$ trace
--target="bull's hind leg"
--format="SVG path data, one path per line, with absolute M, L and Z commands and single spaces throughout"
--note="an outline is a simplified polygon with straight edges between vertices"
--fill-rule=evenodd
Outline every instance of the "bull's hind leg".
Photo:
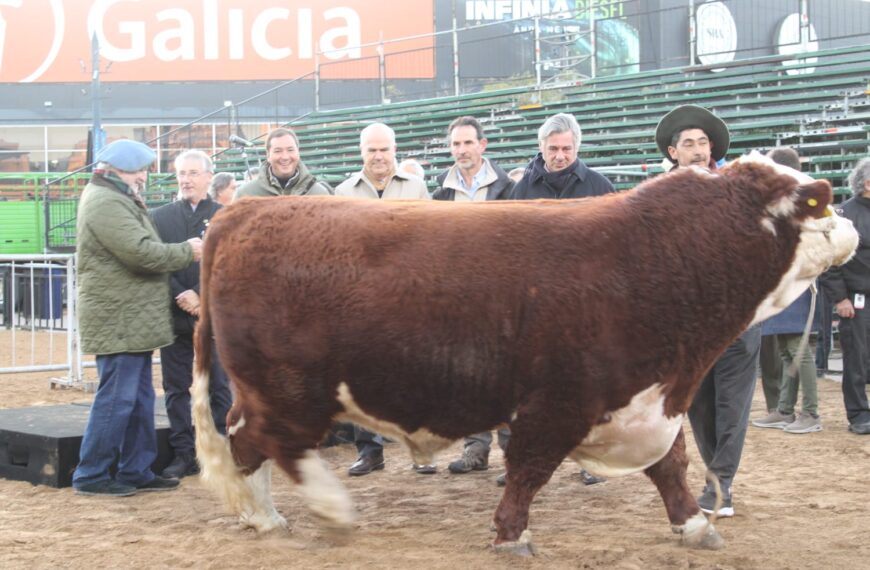
M 724 545 L 724 541 L 714 527 L 701 512 L 696 500 L 689 490 L 686 479 L 688 460 L 685 451 L 685 441 L 682 428 L 668 453 L 658 462 L 644 471 L 657 487 L 663 500 L 674 532 L 681 535 L 682 543 L 695 548 L 718 549 Z
M 229 411 L 227 432 L 234 461 L 237 466 L 237 477 L 239 472 L 244 475 L 233 498 L 227 502 L 239 517 L 240 523 L 244 526 L 252 528 L 259 532 L 266 532 L 281 528 L 287 528 L 287 520 L 276 511 L 271 494 L 271 463 L 261 451 L 241 408 L 235 406 Z
M 355 518 L 350 496 L 339 480 L 328 468 L 315 450 L 308 450 L 298 459 L 281 458 L 278 463 L 297 485 L 297 490 L 315 516 L 319 518 L 324 527 L 335 536 L 341 536 L 351 529 Z

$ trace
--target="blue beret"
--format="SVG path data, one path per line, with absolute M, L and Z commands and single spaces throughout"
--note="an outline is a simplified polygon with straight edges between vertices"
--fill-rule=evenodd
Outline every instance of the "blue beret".
M 111 143 L 100 150 L 97 155 L 96 161 L 106 163 L 117 169 L 124 171 L 133 172 L 141 170 L 150 166 L 156 160 L 156 155 L 154 151 L 145 144 L 135 141 L 127 139 L 122 139 Z

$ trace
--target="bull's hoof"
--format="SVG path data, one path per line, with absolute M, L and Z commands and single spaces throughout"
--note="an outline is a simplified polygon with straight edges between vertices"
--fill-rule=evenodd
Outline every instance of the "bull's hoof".
M 493 548 L 496 553 L 501 554 L 508 554 L 527 557 L 535 556 L 536 550 L 531 540 L 531 533 L 527 528 L 521 535 L 517 541 L 511 542 L 493 543 Z
M 251 528 L 260 534 L 278 530 L 287 530 L 289 526 L 285 518 L 273 510 L 272 513 L 256 513 L 249 515 L 241 515 L 239 521 L 243 527 Z
M 344 522 L 312 512 L 313 517 L 316 519 L 326 540 L 336 545 L 345 545 L 350 542 L 354 529 L 352 521 Z
M 702 514 L 698 513 L 681 526 L 672 526 L 674 532 L 681 535 L 681 543 L 688 547 L 698 549 L 717 550 L 724 547 L 724 540 L 715 528 L 713 524 L 706 519 Z
M 352 538 L 354 529 L 352 525 L 336 525 L 323 525 L 322 528 L 323 538 L 334 546 L 343 546 L 349 544 Z

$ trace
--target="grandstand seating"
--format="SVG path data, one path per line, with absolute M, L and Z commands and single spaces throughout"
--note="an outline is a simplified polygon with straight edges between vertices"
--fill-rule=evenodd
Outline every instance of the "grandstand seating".
M 652 139 L 659 117 L 678 104 L 695 103 L 712 109 L 727 122 L 733 136 L 729 158 L 752 149 L 766 150 L 779 144 L 794 146 L 801 154 L 813 176 L 831 178 L 839 194 L 844 194 L 843 181 L 856 160 L 870 153 L 870 83 L 870 45 L 823 50 L 814 54 L 816 61 L 791 62 L 785 66 L 780 56 L 722 64 L 723 70 L 717 73 L 704 66 L 661 70 L 601 78 L 539 90 L 517 88 L 452 97 L 313 113 L 288 125 L 298 132 L 304 163 L 321 178 L 335 185 L 360 168 L 358 137 L 362 126 L 373 121 L 384 121 L 396 130 L 399 159 L 412 155 L 427 167 L 429 187 L 435 187 L 434 177 L 452 163 L 443 133 L 450 120 L 462 114 L 474 115 L 484 124 L 489 142 L 486 154 L 507 169 L 527 164 L 537 151 L 536 131 L 546 117 L 558 112 L 573 112 L 583 128 L 582 160 L 610 176 L 619 188 L 631 187 L 644 177 L 661 171 L 661 158 Z M 244 166 L 237 149 L 225 152 L 217 162 L 218 170 L 241 172 Z M 262 158 L 262 149 L 247 149 L 248 155 Z

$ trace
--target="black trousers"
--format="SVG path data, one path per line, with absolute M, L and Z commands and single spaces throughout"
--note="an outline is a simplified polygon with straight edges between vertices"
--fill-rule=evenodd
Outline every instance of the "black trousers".
M 756 380 L 756 376 L 761 340 L 761 326 L 755 326 L 747 331 L 729 346 L 705 377 L 688 411 L 688 415 L 700 454 L 706 465 L 719 479 L 727 495 L 741 459 Z
M 170 425 L 169 443 L 176 454 L 193 454 L 195 449 L 194 435 L 191 417 L 191 389 L 194 355 L 192 334 L 179 334 L 173 344 L 160 349 L 163 386 L 165 393 L 165 405 Z M 226 416 L 232 404 L 232 396 L 229 385 L 229 380 L 218 359 L 217 352 L 213 345 L 210 375 L 210 404 L 215 423 L 219 432 L 223 434 L 226 430 Z
M 855 317 L 849 319 L 841 318 L 839 326 L 841 347 L 843 355 L 843 374 L 842 391 L 847 417 L 850 424 L 867 423 L 870 419 L 870 408 L 866 391 L 866 385 L 870 372 L 870 344 L 870 308 L 855 309 Z

